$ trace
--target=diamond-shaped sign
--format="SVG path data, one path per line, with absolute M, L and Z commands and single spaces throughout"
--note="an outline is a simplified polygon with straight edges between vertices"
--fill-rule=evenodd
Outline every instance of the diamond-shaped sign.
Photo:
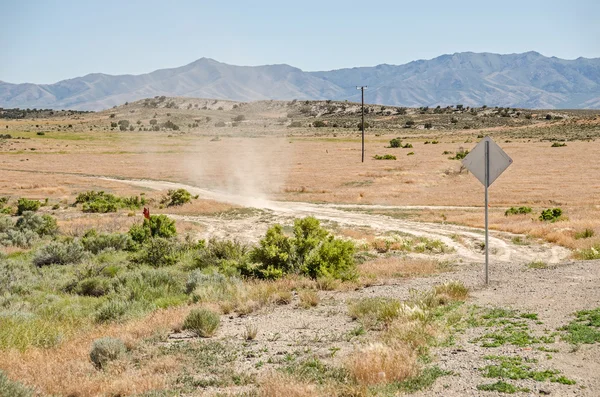
M 485 186 L 486 176 L 486 168 L 485 164 L 486 158 L 486 141 L 489 148 L 489 176 L 488 187 L 512 164 L 513 160 L 489 137 L 484 137 L 476 146 L 462 161 L 463 165 Z

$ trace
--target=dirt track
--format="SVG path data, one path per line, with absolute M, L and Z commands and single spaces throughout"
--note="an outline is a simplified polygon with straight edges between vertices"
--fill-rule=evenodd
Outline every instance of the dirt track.
M 383 216 L 351 211 L 354 207 L 362 210 L 388 208 L 405 209 L 434 209 L 438 207 L 391 207 L 363 205 L 357 206 L 274 201 L 265 199 L 244 197 L 226 193 L 212 191 L 188 185 L 164 181 L 146 180 L 135 180 L 102 178 L 108 180 L 158 190 L 185 188 L 193 194 L 197 194 L 202 198 L 265 210 L 271 214 L 271 220 L 282 222 L 289 218 L 311 216 L 345 226 L 367 226 L 379 232 L 393 231 L 440 240 L 455 250 L 454 258 L 469 262 L 482 262 L 485 257 L 480 247 L 484 240 L 484 235 L 481 229 L 472 228 L 449 224 L 437 224 L 417 222 Z M 492 231 L 489 238 L 490 248 L 490 260 L 505 263 L 526 263 L 539 260 L 552 264 L 559 263 L 569 257 L 570 253 L 567 249 L 547 244 L 515 245 L 511 241 L 513 234 Z M 204 224 L 211 235 L 236 237 L 252 241 L 257 239 L 269 227 L 269 222 L 258 215 L 241 219 L 222 219 L 206 216 L 181 216 L 175 217 Z

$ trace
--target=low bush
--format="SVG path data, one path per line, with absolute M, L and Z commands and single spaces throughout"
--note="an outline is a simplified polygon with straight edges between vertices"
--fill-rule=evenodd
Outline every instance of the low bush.
M 40 207 L 42 203 L 40 201 L 36 200 L 31 200 L 24 198 L 19 198 L 17 204 L 17 215 L 21 215 L 26 211 L 30 211 L 34 212 L 38 210 Z
M 52 236 L 57 233 L 58 227 L 55 219 L 49 215 L 40 215 L 30 211 L 25 211 L 15 224 L 9 217 L 0 217 L 0 244 L 16 246 L 24 248 L 29 248 L 41 237 L 48 236 Z
M 208 309 L 200 308 L 202 309 L 195 309 L 191 311 L 184 321 L 183 329 L 189 330 L 195 332 L 198 336 L 206 338 L 211 337 L 215 334 L 220 324 L 220 318 L 218 314 Z
M 324 121 L 320 120 L 317 120 L 312 123 L 313 125 L 313 127 L 319 128 L 326 127 L 327 125 Z
M 566 147 L 567 145 L 568 144 L 564 143 L 555 142 L 550 146 L 554 148 L 555 147 Z
M 106 301 L 99 305 L 96 309 L 94 317 L 96 322 L 103 323 L 121 320 L 126 315 L 129 308 L 129 303 L 125 301 L 115 299 Z
M 134 242 L 141 244 L 143 243 L 152 237 L 157 237 L 168 238 L 176 236 L 177 233 L 174 220 L 172 220 L 167 216 L 162 214 L 160 215 L 151 215 L 149 219 L 144 219 L 143 224 L 135 224 L 129 229 L 129 234 Z
M 352 242 L 335 238 L 320 226 L 320 222 L 315 217 L 309 217 L 296 220 L 294 224 L 294 237 L 289 237 L 285 235 L 280 225 L 275 225 L 268 230 L 266 236 L 260 241 L 260 245 L 251 252 L 251 259 L 258 264 L 254 270 L 256 275 L 262 278 L 279 278 L 286 274 L 302 274 L 314 279 L 321 278 L 329 278 L 346 280 L 356 278 L 356 272 L 354 258 L 355 247 Z
M 0 233 L 0 245 L 10 246 L 10 245 L 23 248 L 29 248 L 38 241 L 39 235 L 34 232 L 30 230 L 26 230 L 10 229 L 4 233 Z
M 167 194 L 161 199 L 161 204 L 165 205 L 168 207 L 176 206 L 180 206 L 191 201 L 192 195 L 185 189 L 181 188 L 179 189 L 174 189 L 168 190 Z
M 584 229 L 586 230 L 580 232 L 576 232 L 574 236 L 575 239 L 581 239 L 590 238 L 594 236 L 595 234 L 594 230 L 589 228 Z
M 90 251 L 94 254 L 98 254 L 103 251 L 108 249 L 121 250 L 129 250 L 133 249 L 133 240 L 129 234 L 118 233 L 106 234 L 99 234 L 93 229 L 92 229 L 86 233 L 81 240 L 82 245 L 86 251 Z
M 135 262 L 145 264 L 154 267 L 158 267 L 171 266 L 177 263 L 181 255 L 177 242 L 173 240 L 161 237 L 151 237 L 141 246 L 139 252 L 131 259 Z
M 396 160 L 396 156 L 388 154 L 384 154 L 386 155 L 376 155 L 372 157 L 376 160 Z
M 6 376 L 4 372 L 0 370 L 0 396 L 7 397 L 30 397 L 34 396 L 34 391 L 18 382 L 12 381 Z
M 14 224 L 12 220 L 9 216 L 0 216 L 0 233 L 4 233 L 14 228 Z
M 136 196 L 128 197 L 120 197 L 101 191 L 86 191 L 88 192 L 81 193 L 76 197 L 75 204 L 83 204 L 82 208 L 84 212 L 95 213 L 102 213 L 115 212 L 121 208 L 137 209 L 146 204 L 145 198 Z
M 469 153 L 469 150 L 465 150 L 465 149 L 461 147 L 456 153 L 455 156 L 451 157 L 448 158 L 451 160 L 461 160 L 465 158 Z
M 401 147 L 401 139 L 399 138 L 395 138 L 391 140 L 390 139 L 390 143 L 389 147 L 392 148 L 397 148 Z
M 366 129 L 370 128 L 370 126 L 368 122 L 365 122 L 364 125 L 364 129 Z M 362 130 L 362 122 L 359 122 L 357 126 L 358 128 L 358 130 Z
M 532 212 L 532 208 L 530 207 L 520 206 L 522 207 L 511 207 L 507 210 L 505 212 L 505 216 L 514 215 L 528 214 Z
M 199 249 L 195 259 L 194 266 L 201 269 L 213 267 L 218 269 L 221 273 L 232 276 L 237 275 L 249 276 L 253 275 L 249 265 L 250 257 L 250 247 L 236 240 L 224 240 L 210 239 L 206 244 Z
M 124 343 L 121 339 L 108 337 L 94 340 L 90 353 L 90 359 L 95 366 L 99 369 L 103 368 L 111 361 L 121 358 L 126 352 L 126 348 Z
M 54 236 L 58 231 L 57 220 L 48 214 L 40 215 L 26 210 L 16 222 L 15 227 L 21 231 L 30 230 L 41 236 Z
M 62 242 L 54 241 L 43 247 L 37 251 L 33 259 L 34 266 L 40 267 L 50 265 L 62 265 L 78 263 L 85 257 L 85 252 L 83 246 L 78 241 Z
M 577 250 L 576 255 L 579 259 L 586 260 L 593 260 L 600 259 L 600 244 L 596 244 L 596 245 L 586 249 Z
M 562 216 L 562 209 L 558 208 L 555 208 L 551 209 L 546 209 L 542 211 L 540 217 L 539 215 L 539 220 L 543 221 L 554 222 L 559 221 Z
M 106 295 L 111 292 L 112 288 L 110 280 L 100 277 L 92 277 L 81 280 L 72 291 L 79 295 L 86 296 L 98 297 Z

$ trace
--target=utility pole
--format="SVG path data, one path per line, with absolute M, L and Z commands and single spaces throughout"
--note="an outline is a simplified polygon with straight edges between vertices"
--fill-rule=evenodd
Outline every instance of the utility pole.
M 362 118 L 361 124 L 362 138 L 362 149 L 361 154 L 362 152 L 361 160 L 364 164 L 364 155 L 365 151 L 364 146 L 364 127 L 365 129 L 364 120 L 364 90 L 367 89 L 367 86 L 357 86 L 356 88 L 361 90 L 361 106 L 362 110 L 361 114 Z

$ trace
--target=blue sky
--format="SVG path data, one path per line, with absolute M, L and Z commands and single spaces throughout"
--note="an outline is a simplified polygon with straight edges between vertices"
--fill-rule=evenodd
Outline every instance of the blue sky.
M 409 1 L 339 1 L 333 0 L 259 1 L 196 1 L 176 0 L 116 1 L 0 0 L 0 80 L 13 83 L 50 83 L 95 72 L 114 74 L 140 74 L 163 68 L 182 66 L 201 57 L 210 57 L 222 62 L 239 65 L 253 65 L 285 63 L 310 71 L 382 64 L 402 64 L 417 59 L 429 59 L 443 54 L 466 51 L 505 53 L 516 53 L 534 50 L 546 55 L 569 59 L 600 57 L 600 0 L 545 1 Z

